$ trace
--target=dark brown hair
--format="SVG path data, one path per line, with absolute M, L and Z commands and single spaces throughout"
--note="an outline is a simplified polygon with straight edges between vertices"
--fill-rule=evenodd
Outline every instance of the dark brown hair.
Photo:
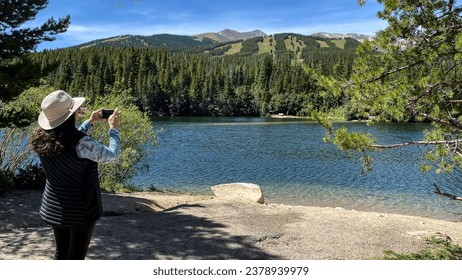
M 53 156 L 62 154 L 71 149 L 75 149 L 78 142 L 80 140 L 78 136 L 79 132 L 75 125 L 75 115 L 73 115 L 63 123 L 57 127 L 53 129 L 49 130 L 44 130 L 39 126 L 34 130 L 30 139 L 30 143 L 32 147 L 38 155 L 43 156 Z

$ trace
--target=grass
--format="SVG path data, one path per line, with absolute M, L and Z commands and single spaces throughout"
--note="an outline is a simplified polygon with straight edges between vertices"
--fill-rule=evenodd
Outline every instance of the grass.
M 319 43 L 321 48 L 328 48 L 329 47 L 325 41 L 317 40 L 315 41 Z
M 343 49 L 344 49 L 345 44 L 346 42 L 346 40 L 342 39 L 340 40 L 332 40 L 332 41 L 338 48 Z
M 290 36 L 282 42 L 275 42 L 274 37 L 271 45 L 270 41 L 273 37 L 265 37 L 262 42 L 258 42 L 258 54 L 262 54 L 274 52 L 276 43 L 283 43 L 288 51 L 295 53 L 296 57 L 296 62 L 300 62 L 302 51 L 306 46 L 304 42 L 300 40 L 298 40 L 296 36 Z M 242 46 L 242 42 L 231 44 L 231 48 L 223 55 L 231 55 L 236 54 L 241 52 Z M 343 39 L 333 40 L 332 41 L 339 49 L 344 49 L 345 44 L 346 40 Z M 317 40 L 321 48 L 328 48 L 329 46 L 325 41 Z
M 226 55 L 230 55 L 234 54 L 239 53 L 242 47 L 242 42 L 238 42 L 240 43 L 236 43 L 231 45 L 231 49 L 230 49 L 224 54 Z
M 448 239 L 444 239 L 440 237 L 433 236 L 427 239 L 428 247 L 418 252 L 414 253 L 406 254 L 402 254 L 395 252 L 391 250 L 387 250 L 384 252 L 385 256 L 381 259 L 386 260 L 462 260 L 462 247 L 456 244 L 454 244 Z
M 273 39 L 273 44 L 271 47 L 270 42 L 271 37 L 265 37 L 263 41 L 264 42 L 258 42 L 259 51 L 257 52 L 260 54 L 266 53 L 270 53 L 271 50 L 274 50 L 274 41 Z
M 285 45 L 287 50 L 297 53 L 297 48 L 300 52 L 305 46 L 305 44 L 301 41 L 296 38 L 298 37 L 289 36 L 289 38 L 284 40 Z

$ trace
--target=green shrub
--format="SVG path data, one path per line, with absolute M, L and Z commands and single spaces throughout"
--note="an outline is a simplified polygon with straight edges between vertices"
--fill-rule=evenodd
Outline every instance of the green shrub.
M 9 119 L 22 127 L 18 127 L 10 123 L 0 123 L 0 126 L 6 126 L 0 129 L 0 193 L 5 191 L 9 188 L 32 189 L 43 189 L 44 185 L 44 175 L 42 170 L 36 163 L 36 155 L 32 149 L 28 142 L 29 137 L 35 124 L 36 119 L 40 110 L 40 106 L 41 100 L 50 92 L 54 90 L 50 87 L 44 86 L 43 87 L 33 88 L 25 91 L 15 99 L 6 104 L 1 109 L 4 113 L 9 114 L 15 110 L 16 113 L 9 115 Z M 25 126 L 32 122 L 34 123 L 30 126 Z
M 28 189 L 43 190 L 46 182 L 46 177 L 42 165 L 38 163 L 34 163 L 36 164 L 31 164 L 19 169 L 13 176 L 13 182 L 14 188 L 24 190 Z
M 101 186 L 103 190 L 111 192 L 130 191 L 136 189 L 136 186 L 130 186 L 129 181 L 134 175 L 144 170 L 137 169 L 136 165 L 142 159 L 148 155 L 149 151 L 148 149 L 157 144 L 156 137 L 150 118 L 133 104 L 131 99 L 127 97 L 129 94 L 120 93 L 98 98 L 91 107 L 87 107 L 86 114 L 87 119 L 91 112 L 101 108 L 112 109 L 118 108 L 121 112 L 121 121 L 120 125 L 121 139 L 121 155 L 119 160 L 109 163 L 99 165 L 100 170 Z M 107 146 L 109 142 L 108 131 L 108 127 L 107 123 L 100 123 L 95 125 L 90 135 Z
M 462 260 L 462 248 L 458 245 L 453 244 L 450 239 L 443 239 L 439 237 L 433 236 L 429 238 L 428 237 L 427 242 L 430 246 L 416 253 L 404 254 L 400 254 L 396 252 L 389 250 L 385 251 L 383 259 L 388 260 Z
M 12 172 L 10 172 L 3 170 L 0 169 L 0 195 L 4 193 L 8 189 L 12 187 L 13 185 L 13 177 L 11 173 Z

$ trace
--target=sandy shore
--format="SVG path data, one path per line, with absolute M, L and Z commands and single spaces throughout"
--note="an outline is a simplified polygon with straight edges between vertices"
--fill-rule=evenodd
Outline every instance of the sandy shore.
M 89 249 L 88 259 L 128 260 L 139 259 L 208 259 L 278 259 L 295 260 L 300 259 L 323 260 L 348 259 L 347 260 L 380 258 L 385 250 L 393 250 L 401 253 L 416 252 L 426 246 L 426 238 L 433 235 L 449 238 L 456 244 L 462 244 L 462 223 L 419 217 L 329 208 L 293 206 L 288 205 L 247 203 L 220 200 L 211 196 L 149 192 L 141 192 L 129 194 L 103 194 L 104 215 L 97 224 L 92 242 Z M 49 227 L 41 222 L 37 213 L 40 201 L 40 191 L 16 191 L 0 197 L 0 259 L 51 259 L 53 254 L 53 236 Z

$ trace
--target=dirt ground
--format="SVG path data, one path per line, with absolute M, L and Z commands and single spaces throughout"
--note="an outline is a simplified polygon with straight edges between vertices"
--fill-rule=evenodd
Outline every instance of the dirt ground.
M 103 194 L 104 215 L 97 223 L 86 259 L 121 260 L 183 260 L 187 259 L 208 260 L 250 259 L 255 260 L 277 259 L 286 260 L 352 260 L 381 258 L 385 249 L 402 253 L 418 251 L 426 246 L 426 238 L 435 235 L 452 240 L 456 244 L 462 244 L 462 223 L 411 216 L 350 210 L 339 208 L 308 207 L 273 204 L 248 203 L 220 200 L 212 196 L 153 192 L 139 192 L 128 194 Z M 0 260 L 22 260 L 51 259 L 54 253 L 54 243 L 52 231 L 40 219 L 37 213 L 39 207 L 41 191 L 15 191 L 0 196 Z

